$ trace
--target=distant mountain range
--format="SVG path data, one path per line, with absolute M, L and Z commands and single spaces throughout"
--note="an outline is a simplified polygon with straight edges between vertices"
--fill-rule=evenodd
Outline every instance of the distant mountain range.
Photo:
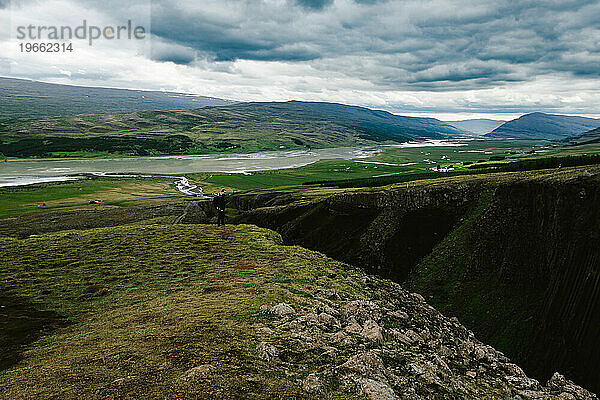
M 595 144 L 600 143 L 600 127 L 568 139 L 570 143 L 575 144 Z
M 310 120 L 325 120 L 356 130 L 361 138 L 377 141 L 389 140 L 402 142 L 427 138 L 436 139 L 442 139 L 450 135 L 464 134 L 464 131 L 442 121 L 432 118 L 409 117 L 396 115 L 383 110 L 373 110 L 368 108 L 334 103 L 290 101 L 282 103 L 248 103 L 232 106 L 228 108 L 244 109 L 250 112 L 260 109 L 263 113 L 272 115 L 274 117 L 284 118 L 291 117 L 296 118 L 301 117 Z
M 486 134 L 492 131 L 500 126 L 506 122 L 501 120 L 483 119 L 469 119 L 471 120 L 453 121 L 444 121 L 447 123 L 457 128 L 470 133 L 477 136 Z
M 81 114 L 94 114 L 141 111 L 146 110 L 180 110 L 197 108 L 208 106 L 228 105 L 235 102 L 216 98 L 169 92 L 132 90 L 64 85 L 0 77 L 0 119 L 11 118 L 24 118 L 54 116 L 71 116 Z
M 502 139 L 531 139 L 560 140 L 582 134 L 593 129 L 600 127 L 600 119 L 596 119 L 576 116 L 558 115 L 548 114 L 536 112 L 524 115 L 519 118 L 505 123 L 484 136 L 487 138 Z
M 207 107 L 190 110 L 158 111 L 154 110 L 128 113 L 100 114 L 0 121 L 0 153 L 7 156 L 26 157 L 78 152 L 95 153 L 117 153 L 135 155 L 166 154 L 198 154 L 220 152 L 255 152 L 269 150 L 318 148 L 377 144 L 383 142 L 394 143 L 427 139 L 442 139 L 465 132 L 436 119 L 397 116 L 388 112 L 339 104 L 291 101 L 290 102 L 240 103 L 225 106 Z

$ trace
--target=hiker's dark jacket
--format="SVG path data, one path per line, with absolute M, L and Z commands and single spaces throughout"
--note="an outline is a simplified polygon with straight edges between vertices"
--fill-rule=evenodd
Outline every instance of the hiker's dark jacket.
M 223 211 L 225 208 L 225 196 L 223 195 L 217 195 L 213 200 L 213 204 L 216 209 L 220 211 Z

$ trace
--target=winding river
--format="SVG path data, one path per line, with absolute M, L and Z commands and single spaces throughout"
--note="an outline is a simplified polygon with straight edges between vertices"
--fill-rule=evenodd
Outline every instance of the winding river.
M 0 187 L 27 185 L 37 183 L 62 181 L 79 179 L 92 175 L 128 175 L 135 176 L 144 175 L 159 176 L 168 175 L 181 179 L 184 174 L 207 172 L 232 173 L 247 174 L 251 172 L 301 167 L 325 159 L 343 159 L 354 160 L 374 156 L 386 148 L 457 146 L 465 145 L 465 142 L 447 141 L 426 141 L 417 143 L 405 143 L 396 145 L 358 148 L 354 147 L 345 147 L 326 149 L 287 151 L 265 152 L 250 154 L 222 154 L 121 158 L 106 158 L 16 161 L 0 163 Z M 187 185 L 182 180 L 182 189 Z

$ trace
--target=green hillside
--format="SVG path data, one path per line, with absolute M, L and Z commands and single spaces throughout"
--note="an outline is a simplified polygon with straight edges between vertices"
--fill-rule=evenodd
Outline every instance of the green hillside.
M 208 106 L 231 104 L 232 101 L 209 97 L 170 92 L 148 91 L 64 85 L 0 77 L 0 120 L 7 119 L 40 117 L 49 116 L 72 116 L 80 114 L 112 113 L 117 112 L 131 112 L 151 109 L 156 110 L 167 110 L 196 108 Z
M 288 300 L 297 308 L 306 303 L 302 296 L 290 292 L 309 285 L 327 271 L 339 270 L 339 264 L 308 251 L 280 246 L 275 233 L 251 227 L 232 228 L 151 226 L 102 229 L 85 232 L 67 232 L 30 240 L 0 239 L 0 254 L 5 262 L 0 270 L 3 284 L 2 301 L 13 331 L 0 330 L 3 335 L 7 334 L 12 354 L 2 353 L 2 369 L 23 357 L 27 360 L 18 367 L 0 374 L 0 397 L 14 399 L 59 397 L 63 399 L 128 397 L 145 398 L 189 398 L 203 393 L 204 398 L 236 398 L 240 396 L 270 398 L 300 394 L 294 382 L 296 376 L 306 375 L 310 368 L 291 371 L 294 375 L 286 378 L 255 356 L 256 346 L 260 341 L 254 329 L 268 323 L 271 318 L 259 312 L 260 305 Z M 48 332 L 62 326 L 58 332 L 39 341 L 27 353 L 17 356 L 18 344 L 30 342 L 39 324 Z M 189 368 L 209 364 L 214 366 L 209 378 L 180 379 Z M 15 323 L 41 307 L 38 320 Z
M 162 154 L 201 154 L 219 152 L 248 152 L 270 150 L 319 148 L 371 144 L 382 142 L 400 142 L 430 138 L 438 139 L 460 131 L 436 119 L 404 117 L 365 108 L 329 103 L 286 102 L 282 103 L 246 103 L 181 111 L 145 111 L 133 113 L 101 114 L 65 117 L 41 118 L 0 122 L 0 152 L 6 156 L 23 157 L 31 156 L 68 155 L 103 153 L 139 155 Z
M 380 399 L 410 398 L 461 399 L 508 398 L 529 385 L 528 393 L 543 398 L 562 392 L 577 394 L 576 400 L 594 397 L 557 374 L 545 387 L 530 379 L 502 354 L 478 341 L 456 321 L 446 318 L 426 304 L 420 295 L 413 294 L 392 283 L 297 246 L 283 246 L 279 234 L 248 225 L 221 227 L 201 225 L 131 225 L 80 231 L 67 231 L 24 239 L 0 238 L 2 291 L 0 297 L 3 319 L 0 329 L 0 338 L 7 349 L 0 354 L 0 397 L 8 399 L 96 399 L 117 398 L 158 399 Z
M 578 135 L 595 128 L 600 127 L 600 119 L 596 119 L 576 116 L 544 114 L 538 112 L 524 115 L 517 119 L 507 122 L 494 130 L 485 136 L 487 138 L 510 139 L 528 139 L 559 140 Z
M 355 351 L 354 346 L 337 346 L 325 331 L 318 337 L 315 350 L 290 347 L 271 359 L 263 354 L 261 341 L 284 350 L 291 332 L 278 331 L 279 317 L 261 311 L 261 306 L 287 302 L 299 313 L 318 304 L 318 289 L 325 286 L 347 300 L 362 299 L 368 292 L 359 283 L 359 271 L 344 269 L 340 264 L 317 253 L 295 247 L 284 247 L 275 233 L 247 225 L 220 229 L 208 226 L 155 226 L 108 228 L 89 231 L 60 233 L 24 240 L 0 239 L 0 253 L 7 261 L 0 271 L 5 286 L 3 304 L 7 305 L 9 318 L 16 320 L 40 306 L 44 311 L 38 323 L 55 332 L 36 342 L 30 350 L 18 357 L 24 360 L 16 367 L 1 374 L 0 395 L 6 398 L 49 398 L 59 393 L 61 399 L 121 397 L 154 398 L 309 398 L 298 382 L 336 360 L 341 363 Z M 481 393 L 507 390 L 501 381 L 491 379 L 477 388 L 464 388 L 471 399 Z M 333 398 L 361 398 L 355 393 L 344 393 L 335 377 L 324 378 Z M 12 330 L 11 342 L 31 340 L 22 334 L 32 332 L 31 321 L 23 321 Z M 333 360 L 319 356 L 333 345 L 337 347 Z M 408 357 L 416 363 L 426 362 L 416 353 Z
M 592 144 L 596 144 L 600 143 L 600 128 L 597 128 L 568 139 L 569 143 L 580 145 Z

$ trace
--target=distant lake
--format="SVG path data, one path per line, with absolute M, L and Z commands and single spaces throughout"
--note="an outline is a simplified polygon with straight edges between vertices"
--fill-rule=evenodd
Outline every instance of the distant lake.
M 0 163 L 0 187 L 25 185 L 37 183 L 80 179 L 86 174 L 176 175 L 207 172 L 234 173 L 242 174 L 259 171 L 294 168 L 304 166 L 325 159 L 359 159 L 373 156 L 387 148 L 434 147 L 449 146 L 463 146 L 466 142 L 452 141 L 426 141 L 417 143 L 411 142 L 395 145 L 357 148 L 347 147 L 324 149 L 268 152 L 249 154 L 218 154 L 151 157 L 70 159 L 35 161 L 20 161 Z

